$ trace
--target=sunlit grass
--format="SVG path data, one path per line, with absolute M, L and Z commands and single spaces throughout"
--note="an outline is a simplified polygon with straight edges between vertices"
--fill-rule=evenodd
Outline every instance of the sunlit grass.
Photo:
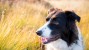
M 43 25 L 44 22 L 45 24 L 45 17 L 47 13 L 47 11 L 48 9 L 43 6 L 39 4 L 31 4 L 27 2 L 23 2 L 19 1 L 21 2 L 13 3 L 12 7 L 11 5 L 10 7 L 8 2 L 4 3 L 6 4 L 0 3 L 0 50 L 42 50 L 41 47 L 40 42 L 40 38 L 35 34 L 37 33 L 35 33 L 38 28 Z M 89 27 L 89 13 L 85 13 L 84 15 L 79 12 L 78 13 L 81 17 L 82 20 L 81 21 L 79 24 L 79 26 L 81 30 L 84 37 L 84 41 L 86 50 L 89 50 L 89 31 L 88 33 Z
M 30 4 L 23 2 L 17 2 L 19 3 L 14 3 L 12 7 L 8 6 L 8 4 L 7 3 L 2 5 L 1 6 L 2 10 L 1 8 L 1 14 L 0 29 L 0 50 L 40 50 L 40 42 L 37 42 L 41 40 L 37 37 L 37 36 L 35 32 L 38 27 L 42 25 L 43 22 L 44 24 L 44 17 L 45 19 L 44 15 L 45 17 L 45 12 L 41 12 L 44 11 L 46 11 L 46 9 L 40 5 L 37 5 L 40 7 L 37 8 L 36 4 L 32 4 L 28 5 Z M 39 20 L 40 19 L 42 20 Z

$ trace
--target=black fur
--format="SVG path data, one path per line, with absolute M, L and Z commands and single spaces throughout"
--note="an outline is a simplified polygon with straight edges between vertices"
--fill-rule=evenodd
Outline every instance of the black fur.
M 51 20 L 51 21 L 49 25 L 47 26 L 52 30 L 51 35 L 51 36 L 55 37 L 54 38 L 53 37 L 54 41 L 60 38 L 67 42 L 68 46 L 72 44 L 73 43 L 77 43 L 78 37 L 78 32 L 76 24 L 76 19 L 79 23 L 80 19 L 80 17 L 78 15 L 71 11 L 67 11 L 63 12 L 57 12 L 53 15 L 55 15 L 55 17 L 51 17 L 53 16 L 47 18 L 47 20 L 48 22 L 50 18 Z M 55 38 L 56 37 L 58 38 Z

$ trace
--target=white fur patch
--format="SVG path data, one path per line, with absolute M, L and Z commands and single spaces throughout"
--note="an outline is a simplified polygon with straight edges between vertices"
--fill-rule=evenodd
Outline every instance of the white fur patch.
M 50 36 L 51 32 L 51 31 L 49 27 L 48 28 L 48 24 L 51 22 L 49 21 L 42 26 L 42 27 L 37 30 L 38 31 L 42 31 L 42 35 L 41 36 L 49 38 L 51 35 Z
M 69 49 L 66 42 L 64 40 L 60 39 L 57 40 L 52 42 L 48 44 L 46 44 L 46 50 L 69 50 Z

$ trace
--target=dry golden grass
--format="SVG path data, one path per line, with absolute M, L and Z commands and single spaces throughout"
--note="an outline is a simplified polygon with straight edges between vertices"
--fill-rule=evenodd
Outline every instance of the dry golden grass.
M 39 47 L 41 47 L 40 42 L 40 38 L 36 35 L 35 31 L 41 26 L 43 25 L 44 22 L 45 24 L 45 16 L 47 15 L 47 11 L 48 9 L 43 6 L 39 4 L 31 4 L 27 2 L 24 2 L 20 1 L 16 3 L 13 3 L 12 7 L 11 5 L 10 7 L 8 2 L 4 3 L 4 4 L 0 2 L 0 50 L 43 50 Z M 89 12 L 87 11 L 86 10 L 85 14 L 81 14 L 80 12 L 77 12 L 81 17 L 82 20 L 81 20 L 80 24 L 78 24 L 82 32 L 84 37 L 84 41 L 86 50 L 89 50 L 89 31 L 88 33 L 89 27 Z M 87 8 L 86 8 L 87 10 L 89 9 Z
M 46 18 L 41 16 L 45 16 L 46 9 L 40 5 L 35 4 L 31 4 L 24 2 L 17 2 L 19 3 L 14 3 L 11 8 L 8 4 L 9 3 L 2 4 L 1 2 L 0 4 L 1 10 L 0 8 L 1 16 L 0 14 L 1 19 L 0 24 L 0 50 L 40 50 L 40 42 L 37 41 L 39 41 L 38 37 L 37 37 L 35 32 L 38 27 L 42 25 L 43 22 L 44 24 L 44 18 Z M 42 21 L 39 20 L 40 18 L 41 20 Z

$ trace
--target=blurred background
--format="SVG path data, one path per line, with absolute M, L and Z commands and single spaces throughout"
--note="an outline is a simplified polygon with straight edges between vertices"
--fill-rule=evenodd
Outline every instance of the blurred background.
M 81 17 L 81 19 L 80 23 L 77 23 L 77 24 L 81 30 L 82 34 L 84 38 L 85 50 L 89 50 L 89 31 L 88 33 L 89 29 L 89 9 L 88 11 L 89 7 L 89 1 L 87 0 L 0 0 L 0 50 L 44 50 L 44 48 L 40 41 L 40 37 L 37 36 L 36 33 L 35 33 L 38 28 L 42 26 L 45 22 L 45 17 L 46 19 L 48 9 L 52 8 L 53 7 L 65 10 L 72 10 L 76 13 Z

